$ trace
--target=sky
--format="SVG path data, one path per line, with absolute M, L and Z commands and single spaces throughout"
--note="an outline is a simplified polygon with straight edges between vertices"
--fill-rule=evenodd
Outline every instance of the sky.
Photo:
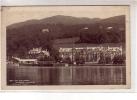
M 80 17 L 97 18 L 102 18 L 102 19 L 115 16 L 122 15 L 128 15 L 129 13 L 129 7 L 127 6 L 34 6 L 30 7 L 26 6 L 24 7 L 6 7 L 2 8 L 2 17 L 6 26 L 12 24 L 25 21 L 27 20 L 36 19 L 42 19 L 44 18 L 53 16 L 58 15 L 64 15 L 69 16 Z

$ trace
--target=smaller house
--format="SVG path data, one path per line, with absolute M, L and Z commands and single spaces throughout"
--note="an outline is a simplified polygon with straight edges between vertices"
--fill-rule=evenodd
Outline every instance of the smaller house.
M 50 55 L 49 51 L 47 50 L 42 50 L 42 48 L 40 47 L 38 48 L 34 48 L 30 50 L 29 51 L 28 53 L 31 58 L 37 58 L 39 56 L 43 56 L 41 55 L 49 57 Z

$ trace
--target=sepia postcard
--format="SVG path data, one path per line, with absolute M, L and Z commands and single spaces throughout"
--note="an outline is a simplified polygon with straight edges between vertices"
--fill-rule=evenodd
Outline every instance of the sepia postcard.
M 1 55 L 2 60 L 1 69 L 1 88 L 4 90 L 46 90 L 53 89 L 51 90 L 76 89 L 130 89 L 131 85 L 131 81 L 130 48 L 130 6 L 24 6 L 18 7 L 8 6 L 6 7 L 2 7 L 2 18 L 1 22 L 2 26 L 1 37 Z

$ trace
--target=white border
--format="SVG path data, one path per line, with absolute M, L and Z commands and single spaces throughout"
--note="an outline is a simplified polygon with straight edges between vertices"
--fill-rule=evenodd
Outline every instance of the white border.
M 21 5 L 19 6 L 28 5 L 127 5 L 132 4 L 136 2 L 136 0 L 2 0 L 2 5 L 5 6 L 17 6 Z
M 130 11 L 131 13 L 130 19 L 131 23 L 131 53 L 132 51 L 131 56 L 131 66 L 132 64 L 131 69 L 131 89 L 121 89 L 109 90 L 105 89 L 105 90 L 100 89 L 94 90 L 75 90 L 77 91 L 73 90 L 42 90 L 44 92 L 135 92 L 137 91 L 136 87 L 137 88 L 136 84 L 137 82 L 135 80 L 137 79 L 136 74 L 136 67 L 135 69 L 136 63 L 136 44 L 135 46 L 136 40 L 135 42 L 136 38 L 136 26 L 135 19 L 136 21 L 135 17 L 136 18 L 135 12 L 137 9 L 135 0 L 93 0 L 95 1 L 87 0 L 83 1 L 81 0 L 73 1 L 65 0 L 67 1 L 63 0 L 58 1 L 56 0 L 51 0 L 47 1 L 47 0 L 44 2 L 44 0 L 38 0 L 40 1 L 35 0 L 31 0 L 31 2 L 28 0 L 29 1 L 21 0 L 4 0 L 6 1 L 2 1 L 2 6 L 17 6 L 21 5 L 19 6 L 28 5 L 130 5 L 131 9 Z M 34 90 L 33 91 L 40 91 L 41 93 L 41 90 Z M 21 90 L 15 90 L 13 91 L 21 91 Z M 32 91 L 32 90 L 27 90 L 28 91 Z M 8 91 L 12 91 L 12 90 L 8 90 Z M 27 91 L 25 90 L 23 90 L 22 91 L 25 91 Z M 5 91 L 4 89 L 3 91 Z

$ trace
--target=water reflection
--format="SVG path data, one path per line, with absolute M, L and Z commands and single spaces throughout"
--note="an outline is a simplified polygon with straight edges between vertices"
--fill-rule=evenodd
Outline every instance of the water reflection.
M 71 84 L 78 85 L 103 85 L 108 84 L 115 85 L 126 84 L 126 73 L 125 66 L 77 66 L 69 67 L 47 67 L 21 66 L 15 66 L 7 65 L 7 84 L 10 85 L 73 85 Z

